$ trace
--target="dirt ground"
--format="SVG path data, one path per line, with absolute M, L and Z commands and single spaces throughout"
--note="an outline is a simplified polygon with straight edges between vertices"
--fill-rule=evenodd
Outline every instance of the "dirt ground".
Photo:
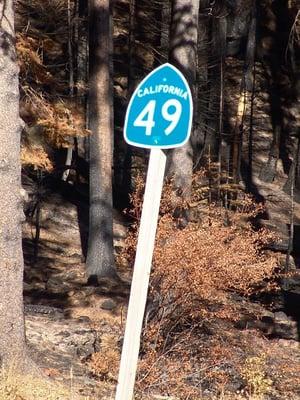
M 125 283 L 104 281 L 97 287 L 87 285 L 82 248 L 87 236 L 87 203 L 76 203 L 53 190 L 43 197 L 39 221 L 41 234 L 35 247 L 35 221 L 29 219 L 24 223 L 23 236 L 25 265 L 24 288 L 27 341 L 32 355 L 45 374 L 50 376 L 55 382 L 61 382 L 70 389 L 71 398 L 100 399 L 114 399 L 130 288 L 131 267 L 119 266 L 118 272 Z M 231 299 L 239 313 L 237 320 L 226 325 L 218 321 L 205 328 L 199 341 L 205 354 L 213 349 L 223 354 L 228 349 L 231 358 L 247 357 L 255 363 L 246 367 L 251 371 L 256 371 L 259 363 L 253 356 L 253 349 L 268 358 L 267 369 L 268 375 L 272 377 L 272 390 L 264 399 L 293 400 L 300 399 L 300 349 L 299 345 L 300 297 L 300 278 L 296 275 L 290 279 L 290 314 L 284 306 L 285 299 L 281 297 L 268 299 L 268 306 L 238 297 Z M 258 198 L 263 198 L 266 206 L 266 218 L 262 224 L 276 231 L 284 248 L 278 245 L 276 251 L 284 251 L 287 246 L 291 213 L 291 199 L 282 189 L 287 178 L 286 170 L 282 167 L 273 183 L 262 182 L 259 178 L 262 165 L 266 162 L 272 138 L 272 128 L 268 110 L 267 94 L 261 85 L 263 72 L 257 68 L 257 92 L 255 100 L 252 143 L 256 156 L 253 162 L 253 184 Z M 229 113 L 234 120 L 239 96 L 239 79 L 242 63 L 236 62 L 236 73 L 232 66 L 232 77 L 227 98 Z M 114 240 L 116 253 L 122 250 L 127 233 L 127 223 L 121 214 L 114 213 Z M 232 395 L 219 395 L 218 399 L 246 399 L 240 388 L 243 383 L 233 374 L 227 388 Z M 155 391 L 148 390 L 137 394 L 137 398 L 144 399 L 187 400 L 178 393 L 177 397 L 170 397 L 158 387 Z M 204 358 L 199 370 L 217 374 L 229 365 L 224 366 L 224 361 L 208 365 Z M 215 394 L 206 384 L 203 377 L 203 390 L 199 399 L 216 399 Z M 294 202 L 294 220 L 296 229 L 300 223 L 300 202 Z M 246 155 L 250 136 L 246 129 L 244 146 Z M 256 373 L 250 376 L 258 379 L 260 375 Z M 296 266 L 300 261 L 295 257 Z M 299 239 L 299 231 L 295 236 Z
M 87 285 L 82 254 L 76 207 L 57 194 L 52 194 L 41 204 L 40 223 L 40 236 L 36 261 L 34 258 L 34 244 L 35 228 L 29 220 L 24 225 L 25 282 L 24 287 L 27 340 L 31 354 L 46 375 L 70 388 L 73 398 L 81 397 L 88 399 L 113 399 L 116 385 L 129 294 L 130 268 L 124 266 L 118 271 L 125 283 L 103 282 L 97 287 Z M 201 341 L 204 348 L 212 345 L 212 338 L 223 337 L 225 344 L 227 335 L 231 342 L 235 342 L 235 349 L 237 353 L 242 351 L 242 342 L 252 343 L 253 347 L 259 348 L 272 360 L 269 366 L 280 382 L 280 371 L 285 371 L 284 380 L 288 388 L 288 397 L 273 395 L 272 399 L 300 399 L 300 353 L 297 322 L 285 315 L 275 315 L 277 324 L 268 322 L 268 315 L 271 319 L 275 316 L 261 306 L 237 297 L 234 301 L 238 304 L 240 315 L 235 325 L 222 326 L 218 323 L 209 327 L 208 332 Z M 114 226 L 115 246 L 116 252 L 122 248 L 127 231 L 126 221 L 116 213 Z M 152 399 L 167 399 L 164 394 L 159 392 Z M 238 391 L 239 384 L 232 383 L 231 391 Z M 287 364 L 291 366 L 290 371 L 280 367 Z M 145 399 L 149 396 L 141 394 L 139 398 Z M 257 315 L 265 315 L 260 320 Z M 206 398 L 212 398 L 208 392 Z
M 73 392 L 89 398 L 112 398 L 117 378 L 117 368 L 112 372 L 95 375 L 90 361 L 92 354 L 115 348 L 120 352 L 120 341 L 124 328 L 129 289 L 129 284 L 105 282 L 99 287 L 87 286 L 81 248 L 80 235 L 78 229 L 76 208 L 58 195 L 54 195 L 42 204 L 40 218 L 41 228 L 36 261 L 34 261 L 34 243 L 35 229 L 30 221 L 23 225 L 25 267 L 24 292 L 27 340 L 32 355 L 45 373 L 71 387 Z M 126 233 L 126 228 L 119 223 L 115 223 L 115 245 L 119 246 Z M 125 281 L 128 281 L 128 271 L 118 271 Z

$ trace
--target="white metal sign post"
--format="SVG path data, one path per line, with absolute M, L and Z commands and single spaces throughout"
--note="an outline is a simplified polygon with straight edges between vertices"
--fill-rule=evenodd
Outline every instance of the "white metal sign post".
M 126 400 L 132 399 L 134 385 L 140 344 L 140 337 L 147 295 L 155 238 L 156 228 L 165 168 L 166 157 L 163 151 L 158 149 L 151 150 L 143 205 L 134 270 L 131 288 L 123 347 L 116 398 L 118 400 Z
M 125 118 L 124 136 L 127 143 L 140 147 L 151 149 L 138 239 L 125 332 L 117 389 L 115 400 L 131 400 L 133 395 L 140 343 L 140 338 L 147 296 L 159 209 L 166 162 L 166 156 L 163 149 L 173 148 L 181 146 L 189 139 L 191 129 L 193 108 L 191 92 L 186 80 L 179 70 L 167 63 L 155 69 L 137 87 L 130 101 Z

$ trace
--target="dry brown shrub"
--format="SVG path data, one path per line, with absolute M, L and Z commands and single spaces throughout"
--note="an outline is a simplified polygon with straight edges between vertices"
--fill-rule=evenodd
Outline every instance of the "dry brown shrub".
M 48 98 L 47 94 L 29 87 L 23 87 L 24 96 L 23 97 L 22 102 L 26 104 L 21 107 L 27 110 L 33 117 L 28 117 L 31 121 L 31 125 L 41 127 L 43 131 L 44 139 L 50 144 L 55 147 L 68 147 L 70 138 L 77 136 L 85 136 L 89 134 L 89 131 L 84 128 L 84 112 L 79 106 L 72 103 L 72 101 L 63 100 L 58 97 L 54 100 Z
M 33 166 L 37 168 L 43 169 L 50 172 L 53 168 L 53 165 L 47 154 L 43 148 L 40 148 L 36 146 L 32 148 L 28 146 L 22 146 L 21 151 L 21 162 L 23 166 Z
M 90 132 L 82 127 L 84 127 L 84 117 L 83 110 L 81 110 L 79 106 L 76 106 L 70 102 L 59 100 L 56 102 L 47 104 L 47 112 L 43 116 L 40 112 L 37 122 L 39 125 L 43 126 L 46 136 L 51 144 L 57 147 L 68 147 L 70 138 L 77 136 L 86 136 Z
M 67 66 L 69 62 L 68 55 L 63 49 L 68 41 L 67 16 L 68 4 L 65 0 L 43 1 L 30 0 L 25 2 L 16 1 L 16 25 L 17 29 L 16 40 L 16 46 L 20 70 L 20 91 L 21 95 L 20 106 L 20 114 L 28 127 L 41 127 L 43 139 L 47 142 L 47 146 L 42 151 L 34 146 L 27 146 L 26 140 L 23 144 L 23 150 L 22 161 L 43 169 L 50 169 L 49 163 L 53 152 L 53 148 L 68 147 L 73 144 L 73 137 L 78 136 L 84 136 L 89 133 L 85 128 L 85 114 L 83 107 L 79 105 L 76 96 L 70 95 L 68 68 L 61 69 L 62 64 Z
M 217 290 L 235 291 L 244 295 L 248 295 L 259 288 L 265 286 L 265 280 L 271 276 L 277 266 L 276 258 L 269 255 L 263 249 L 264 245 L 272 239 L 272 235 L 264 230 L 254 231 L 250 225 L 240 227 L 234 222 L 229 226 L 225 226 L 216 209 L 216 213 L 200 224 L 191 224 L 182 230 L 178 230 L 173 220 L 168 215 L 161 219 L 158 231 L 158 244 L 155 250 L 153 279 L 160 282 L 159 289 L 161 293 L 167 294 L 173 293 L 172 297 L 180 298 L 188 292 L 189 298 L 205 299 L 213 297 Z
M 172 194 L 172 183 L 165 187 L 162 199 L 161 213 L 157 235 L 150 286 L 150 300 L 146 315 L 142 346 L 143 355 L 138 374 L 138 388 L 144 395 L 156 392 L 172 395 L 181 399 L 200 399 L 201 389 L 205 382 L 211 382 L 215 389 L 215 394 L 223 392 L 224 388 L 232 377 L 221 367 L 225 360 L 236 362 L 232 357 L 230 348 L 220 344 L 225 339 L 219 336 L 216 342 L 212 343 L 212 353 L 207 351 L 201 340 L 207 340 L 206 323 L 215 320 L 234 321 L 238 314 L 235 303 L 229 300 L 233 293 L 246 297 L 255 292 L 266 291 L 273 287 L 278 270 L 277 259 L 264 248 L 275 236 L 263 229 L 255 231 L 249 220 L 262 210 L 262 206 L 255 204 L 251 198 L 239 192 L 237 196 L 231 196 L 236 201 L 231 211 L 207 202 L 208 191 L 198 183 L 198 190 L 193 195 L 193 207 L 197 207 L 202 220 L 197 223 L 191 223 L 183 229 L 178 229 L 178 223 L 173 214 L 174 206 Z M 134 209 L 131 213 L 135 221 L 139 217 L 141 210 L 141 196 L 143 192 L 143 179 L 139 178 L 132 199 Z M 132 234 L 128 236 L 125 257 L 129 262 L 133 262 L 136 245 L 136 222 Z M 180 198 L 174 207 L 189 207 L 189 204 L 180 204 Z M 239 375 L 238 369 L 234 372 Z
M 144 346 L 145 356 L 140 370 L 141 378 L 141 388 L 154 388 L 157 384 L 163 390 L 167 390 L 173 394 L 183 393 L 183 398 L 197 398 L 199 394 L 199 385 L 204 377 L 196 373 L 201 364 L 201 337 L 205 321 L 217 318 L 234 320 L 238 314 L 234 307 L 227 299 L 227 294 L 233 292 L 247 296 L 259 290 L 267 290 L 277 267 L 276 259 L 262 249 L 273 236 L 264 230 L 254 231 L 250 224 L 240 227 L 234 220 L 239 221 L 236 215 L 229 226 L 225 226 L 218 210 L 213 213 L 200 224 L 191 224 L 179 231 L 175 222 L 168 214 L 162 217 L 159 224 L 151 284 L 151 296 L 153 303 L 153 309 L 149 314 L 149 320 L 144 333 Z M 212 369 L 205 372 L 206 378 L 214 382 L 215 387 L 224 385 L 228 377 L 225 371 Z M 213 351 L 215 359 L 218 352 L 221 359 L 231 358 L 224 349 L 218 348 Z
M 87 363 L 89 369 L 93 374 L 95 376 L 99 378 L 103 381 L 116 381 L 118 374 L 120 359 L 120 355 L 119 348 L 117 343 L 116 338 L 113 334 L 103 334 L 101 337 L 101 350 L 93 354 Z
M 19 33 L 16 36 L 16 47 L 20 68 L 20 72 L 22 80 L 29 80 L 34 82 L 38 84 L 42 83 L 46 84 L 54 83 L 54 79 L 51 74 L 43 64 L 40 54 L 40 50 L 41 44 L 39 40 L 35 38 Z
M 119 367 L 120 358 L 120 354 L 118 350 L 114 349 L 105 349 L 105 351 L 101 351 L 94 353 L 88 363 L 89 368 L 92 373 L 96 376 L 103 380 L 112 380 L 116 381 Z

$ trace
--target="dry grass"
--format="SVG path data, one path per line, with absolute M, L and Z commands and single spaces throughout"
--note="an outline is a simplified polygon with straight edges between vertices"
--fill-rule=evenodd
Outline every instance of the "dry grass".
M 46 379 L 33 377 L 29 375 L 27 376 L 22 376 L 15 373 L 13 369 L 9 371 L 2 371 L 0 374 L 0 400 L 66 400 L 71 399 L 71 388 L 66 388 L 60 384 L 48 381 Z

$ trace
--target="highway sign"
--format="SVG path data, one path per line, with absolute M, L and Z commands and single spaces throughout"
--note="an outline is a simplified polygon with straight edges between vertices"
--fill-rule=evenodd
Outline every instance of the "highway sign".
M 177 68 L 170 64 L 166 63 L 153 70 L 138 86 L 134 92 L 129 103 L 126 114 L 124 128 L 124 137 L 127 143 L 138 147 L 147 148 L 156 148 L 165 149 L 178 147 L 186 143 L 190 135 L 192 122 L 193 106 L 191 91 L 187 82 L 184 76 Z
M 119 374 L 115 400 L 132 400 L 133 396 L 143 319 L 147 296 L 158 217 L 166 163 L 166 153 L 162 150 L 182 146 L 189 138 L 191 129 L 193 108 L 191 92 L 186 80 L 180 71 L 172 65 L 167 63 L 154 70 L 139 84 L 130 101 L 125 118 L 124 137 L 127 143 L 138 147 L 151 148 L 138 240 L 126 324 Z

